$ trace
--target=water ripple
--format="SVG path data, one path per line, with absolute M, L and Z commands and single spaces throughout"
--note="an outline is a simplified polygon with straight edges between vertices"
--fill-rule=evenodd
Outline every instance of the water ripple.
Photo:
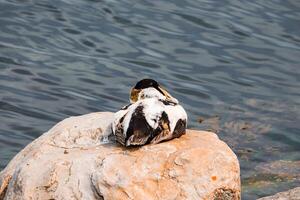
M 299 148 L 300 94 L 299 90 L 300 36 L 300 4 L 296 1 L 205 1 L 178 0 L 174 1 L 145 1 L 141 2 L 97 0 L 82 1 L 74 0 L 45 0 L 37 1 L 3 0 L 0 4 L 0 93 L 0 168 L 4 167 L 7 163 L 22 147 L 47 130 L 57 122 L 71 115 L 78 115 L 98 111 L 116 111 L 128 102 L 128 92 L 138 79 L 151 77 L 156 79 L 182 102 L 189 115 L 189 128 L 215 130 L 221 139 L 225 140 L 239 156 L 242 171 L 243 199 L 254 199 L 297 183 L 283 180 L 278 184 L 258 185 L 264 182 L 259 177 L 259 166 L 281 159 L 292 160 L 299 160 Z

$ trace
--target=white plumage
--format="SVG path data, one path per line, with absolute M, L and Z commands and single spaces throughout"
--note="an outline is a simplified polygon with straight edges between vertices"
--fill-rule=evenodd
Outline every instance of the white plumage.
M 138 94 L 137 101 L 132 101 L 132 104 L 124 107 L 122 109 L 115 113 L 114 120 L 112 126 L 112 130 L 118 142 L 125 146 L 136 145 L 142 145 L 150 143 L 156 143 L 178 137 L 185 133 L 187 119 L 187 115 L 183 107 L 178 104 L 178 100 L 172 97 L 167 93 L 168 97 L 160 91 L 153 87 L 148 87 L 140 90 Z

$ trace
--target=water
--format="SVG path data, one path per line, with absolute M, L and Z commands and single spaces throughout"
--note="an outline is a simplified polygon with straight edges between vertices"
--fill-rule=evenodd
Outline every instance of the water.
M 71 0 L 0 0 L 0 169 L 4 168 L 10 159 L 27 144 L 47 130 L 57 122 L 71 115 L 79 115 L 97 111 L 115 111 L 128 102 L 128 90 L 137 80 L 147 77 L 155 78 L 180 100 L 188 112 L 190 128 L 216 131 L 221 139 L 227 142 L 240 159 L 243 191 L 243 199 L 253 199 L 300 185 L 300 135 L 300 83 L 300 1 L 290 0 L 248 1 L 244 0 L 216 1 L 195 0 L 159 1 L 139 1 L 91 0 L 87 1 Z

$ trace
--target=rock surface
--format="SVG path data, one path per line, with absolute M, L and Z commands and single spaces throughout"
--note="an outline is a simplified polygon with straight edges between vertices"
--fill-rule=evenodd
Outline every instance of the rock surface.
M 201 131 L 188 130 L 187 134 L 178 139 L 154 145 L 148 145 L 138 148 L 124 148 L 117 144 L 113 143 L 104 144 L 100 142 L 100 138 L 109 132 L 113 113 L 107 112 L 103 113 L 93 113 L 81 116 L 68 118 L 59 123 L 47 132 L 27 146 L 15 156 L 5 169 L 0 174 L 0 199 L 10 200 L 20 199 L 24 200 L 35 199 L 47 200 L 78 199 L 103 199 L 107 200 L 145 199 L 149 200 L 160 199 L 167 200 L 176 199 L 180 200 L 187 199 L 240 199 L 240 173 L 239 164 L 236 156 L 224 142 L 220 141 L 214 133 Z
M 264 197 L 257 200 L 300 200 L 300 187 L 297 187 L 295 188 L 284 192 L 280 192 L 272 196 Z

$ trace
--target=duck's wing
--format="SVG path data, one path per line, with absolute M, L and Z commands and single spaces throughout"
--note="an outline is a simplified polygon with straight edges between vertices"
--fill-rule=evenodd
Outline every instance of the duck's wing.
M 123 145 L 125 145 L 125 141 L 124 128 L 123 122 L 125 117 L 127 113 L 126 113 L 114 124 L 114 128 L 113 133 L 115 137 L 116 140 Z
M 142 145 L 146 144 L 148 140 L 151 136 L 153 134 L 154 130 L 148 123 L 145 116 L 143 109 L 144 109 L 144 107 L 141 103 L 141 105 L 137 106 L 131 116 L 131 117 L 128 128 L 126 132 L 126 146 L 137 145 Z
M 169 126 L 168 129 L 166 123 L 163 122 L 164 125 L 160 126 L 160 128 L 155 131 L 157 131 L 157 135 L 149 142 L 152 144 L 156 144 L 160 142 L 170 140 L 174 138 L 178 138 L 186 133 L 186 120 L 179 119 L 176 124 L 175 128 L 173 132 L 171 132 Z
M 153 136 L 150 142 L 152 144 L 156 144 L 162 141 L 167 140 L 170 138 L 171 138 L 172 133 L 170 129 L 170 122 L 167 114 L 164 110 L 161 114 L 161 116 L 158 123 L 159 124 L 157 128 L 156 128 Z
M 114 114 L 114 119 L 113 121 L 111 131 L 112 129 L 112 133 L 115 137 L 115 141 L 116 140 L 123 145 L 125 145 L 125 143 L 126 135 L 123 133 L 127 130 L 123 130 L 127 127 L 124 127 L 124 119 L 126 120 L 125 118 L 128 114 L 133 108 L 132 109 L 132 104 L 130 104 L 123 107 L 118 111 Z
M 186 120 L 179 119 L 177 122 L 172 135 L 172 138 L 177 138 L 181 136 L 186 133 Z
M 163 102 L 165 106 L 160 118 L 159 123 L 159 125 L 155 132 L 156 133 L 154 138 L 152 139 L 150 143 L 155 144 L 164 141 L 170 140 L 174 138 L 177 138 L 186 133 L 186 129 L 187 115 L 183 107 L 177 104 L 167 104 Z
M 176 125 L 178 130 L 180 126 L 180 124 L 186 125 L 183 127 L 186 128 L 187 120 L 187 115 L 184 109 L 181 105 L 177 104 L 178 105 L 166 105 L 165 107 L 165 111 L 167 114 L 169 118 L 170 124 L 170 128 L 171 132 L 174 132 L 176 128 L 175 129 Z

